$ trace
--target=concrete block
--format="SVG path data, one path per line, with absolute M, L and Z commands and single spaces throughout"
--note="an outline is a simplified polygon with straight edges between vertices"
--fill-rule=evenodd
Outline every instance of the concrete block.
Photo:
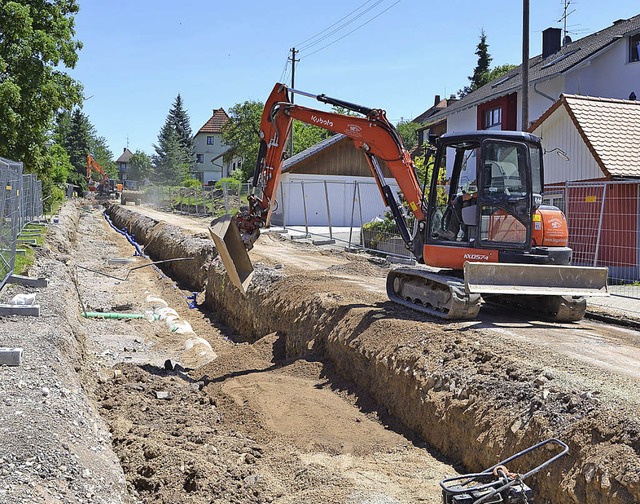
M 26 244 L 35 245 L 37 244 L 35 239 L 21 238 L 20 237 L 16 239 L 18 243 L 22 243 Z
M 386 259 L 387 263 L 398 264 L 411 265 L 415 265 L 415 261 L 413 258 L 397 256 L 387 256 Z
M 8 283 L 12 284 L 16 284 L 30 287 L 34 287 L 39 288 L 48 286 L 48 278 L 34 278 L 28 277 L 21 275 L 11 275 L 8 280 Z
M 17 366 L 21 365 L 23 349 L 18 347 L 16 348 L 0 347 L 0 365 L 13 366 Z
M 312 240 L 312 244 L 317 246 L 322 245 L 324 245 L 335 244 L 335 240 L 331 239 L 326 239 L 324 240 Z
M 31 316 L 40 317 L 40 309 L 39 305 L 18 305 L 0 304 L 0 316 L 10 316 L 14 315 L 27 316 Z

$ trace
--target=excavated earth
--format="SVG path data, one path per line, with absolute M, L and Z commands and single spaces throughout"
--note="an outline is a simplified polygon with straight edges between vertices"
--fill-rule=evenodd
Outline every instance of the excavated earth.
M 250 344 L 266 337 L 275 338 L 289 360 L 318 355 L 341 379 L 354 383 L 357 390 L 371 399 L 377 409 L 454 462 L 471 471 L 481 470 L 528 446 L 553 436 L 569 444 L 571 453 L 530 479 L 540 502 L 620 503 L 640 502 L 640 451 L 638 335 L 634 330 L 614 331 L 605 325 L 586 321 L 576 324 L 554 324 L 495 311 L 485 311 L 480 323 L 446 323 L 430 319 L 390 303 L 382 291 L 387 269 L 363 257 L 282 240 L 276 234 L 263 235 L 251 254 L 257 271 L 245 297 L 229 283 L 219 262 L 210 267 L 204 304 Z M 146 233 L 172 219 L 148 211 L 146 217 L 136 211 L 114 206 L 109 213 L 121 224 Z M 254 377 L 235 387 L 236 394 L 250 402 L 259 400 L 260 392 L 269 386 Z M 216 363 L 203 369 L 205 377 L 220 376 Z M 184 225 L 186 235 L 207 229 L 201 224 Z M 599 363 L 592 358 L 599 353 L 613 355 Z M 550 345 L 544 335 L 560 340 Z M 528 460 L 529 467 L 541 459 Z
M 529 446 L 552 437 L 568 443 L 571 452 L 527 480 L 539 503 L 640 503 L 640 350 L 640 335 L 635 330 L 586 320 L 570 324 L 551 323 L 493 308 L 483 308 L 477 322 L 442 322 L 389 303 L 383 289 L 389 266 L 371 257 L 287 240 L 276 234 L 263 234 L 250 254 L 257 271 L 244 297 L 230 284 L 207 233 L 208 220 L 161 213 L 145 207 L 109 205 L 106 212 L 116 227 L 130 233 L 148 258 L 132 257 L 132 245 L 108 225 L 98 207 L 67 205 L 48 233 L 48 245 L 31 274 L 53 276 L 49 286 L 41 291 L 44 320 L 29 323 L 12 317 L 0 321 L 0 346 L 25 345 L 25 362 L 18 368 L 1 367 L 0 438 L 0 502 L 172 502 L 387 503 L 440 502 L 439 480 L 464 472 L 477 472 Z M 81 310 L 145 314 L 147 318 L 124 320 L 80 317 Z M 509 468 L 522 473 L 555 453 L 545 450 Z M 177 312 L 173 319 L 158 320 L 166 304 Z

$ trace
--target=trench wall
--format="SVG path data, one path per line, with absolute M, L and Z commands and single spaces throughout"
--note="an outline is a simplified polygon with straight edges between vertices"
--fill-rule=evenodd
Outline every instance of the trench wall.
M 556 390 L 544 400 L 534 381 L 534 373 L 515 369 L 507 359 L 477 345 L 463 334 L 440 330 L 426 334 L 424 322 L 406 323 L 412 316 L 383 307 L 363 305 L 358 299 L 337 298 L 331 295 L 331 280 L 281 275 L 264 268 L 256 271 L 247 296 L 242 296 L 227 279 L 222 267 L 210 267 L 208 271 L 205 305 L 250 342 L 275 331 L 283 337 L 288 357 L 302 356 L 312 351 L 331 361 L 338 373 L 375 399 L 378 405 L 442 454 L 454 461 L 459 461 L 470 471 L 478 471 L 548 437 L 558 437 L 570 446 L 571 453 L 527 481 L 536 490 L 537 502 L 611 504 L 640 502 L 640 441 L 637 420 L 628 418 L 588 397 L 576 399 L 570 391 Z M 175 228 L 166 234 L 160 224 L 116 206 L 117 220 L 143 241 L 148 237 L 159 243 L 174 240 L 182 244 L 185 239 Z M 176 278 L 195 289 L 202 281 L 202 271 L 198 270 Z M 195 246 L 177 250 L 211 257 L 210 244 L 198 243 L 204 249 L 197 251 Z M 540 453 L 535 460 L 528 459 L 528 466 L 549 457 L 549 453 Z M 172 248 L 168 243 L 160 251 Z

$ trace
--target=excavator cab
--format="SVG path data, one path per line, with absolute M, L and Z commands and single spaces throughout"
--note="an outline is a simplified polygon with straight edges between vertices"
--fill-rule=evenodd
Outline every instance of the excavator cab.
M 474 133 L 444 137 L 440 142 L 430 193 L 432 207 L 437 210 L 430 213 L 431 243 L 438 243 L 442 241 L 477 248 L 492 248 L 526 250 L 530 248 L 532 232 L 532 214 L 542 201 L 540 194 L 542 186 L 541 153 L 540 144 L 528 135 L 518 133 L 490 134 Z

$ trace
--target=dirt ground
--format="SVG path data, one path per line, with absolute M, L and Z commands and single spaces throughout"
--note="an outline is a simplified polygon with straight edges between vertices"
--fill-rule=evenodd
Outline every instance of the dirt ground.
M 151 265 L 148 258 L 133 257 L 133 245 L 108 225 L 99 208 L 68 206 L 48 232 L 48 243 L 31 275 L 51 277 L 50 286 L 40 290 L 42 316 L 35 322 L 11 316 L 0 321 L 0 346 L 24 345 L 26 358 L 19 368 L 0 367 L 0 502 L 5 502 L 378 503 L 440 502 L 438 481 L 461 470 L 474 470 L 552 434 L 569 442 L 574 457 L 534 481 L 544 496 L 535 502 L 637 502 L 640 472 L 639 335 L 635 330 L 585 320 L 575 324 L 553 324 L 485 307 L 478 321 L 445 324 L 391 305 L 383 294 L 387 266 L 369 258 L 263 235 L 251 254 L 257 270 L 252 289 L 252 303 L 231 297 L 211 310 L 201 290 L 195 297 L 197 308 L 190 308 L 192 290 Z M 146 207 L 126 207 L 206 240 L 208 220 L 158 213 Z M 147 318 L 122 320 L 79 317 L 85 311 L 137 314 Z M 234 324 L 231 319 L 246 319 L 251 312 L 257 321 Z M 13 286 L 2 294 L 5 300 L 19 290 Z M 177 313 L 165 320 L 167 306 Z

